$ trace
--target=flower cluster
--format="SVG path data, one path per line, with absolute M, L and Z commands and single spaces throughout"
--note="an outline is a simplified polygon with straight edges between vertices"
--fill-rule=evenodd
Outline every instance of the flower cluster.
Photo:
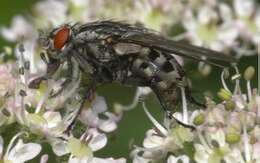
M 231 5 L 227 2 L 220 2 L 216 1 L 210 3 L 206 3 L 200 7 L 196 12 L 190 9 L 185 11 L 184 15 L 184 19 L 182 22 L 186 30 L 185 37 L 189 39 L 192 43 L 203 46 L 209 47 L 213 49 L 222 51 L 225 50 L 236 50 L 238 57 L 245 55 L 255 55 L 257 50 L 258 41 L 260 36 L 259 25 L 260 16 L 259 7 L 255 1 L 251 0 L 246 1 L 240 0 L 235 0 L 231 1 Z M 248 47 L 247 48 L 248 44 L 254 45 L 255 48 Z
M 58 1 L 58 0 L 45 0 L 37 2 L 33 8 L 33 17 L 27 18 L 19 15 L 14 18 L 10 28 L 3 27 L 0 31 L 1 35 L 9 41 L 15 42 L 21 40 L 31 40 L 29 49 L 36 45 L 31 42 L 35 41 L 38 29 L 44 30 L 52 28 L 68 22 L 88 22 L 99 19 L 105 19 L 126 20 L 132 23 L 143 23 L 146 27 L 165 32 L 170 32 L 171 28 L 177 28 L 181 25 L 182 30 L 178 33 L 174 33 L 176 40 L 187 39 L 192 43 L 197 45 L 204 46 L 217 50 L 235 50 L 238 58 L 244 55 L 251 55 L 256 54 L 257 46 L 259 38 L 260 20 L 259 4 L 253 0 L 249 0 L 245 1 L 241 0 L 223 1 L 215 0 L 189 1 L 167 0 L 155 0 L 133 1 L 126 0 L 119 3 L 114 0 L 103 1 L 99 0 L 95 1 L 75 0 Z M 33 65 L 37 66 L 38 64 Z
M 260 97 L 257 93 L 256 89 L 251 90 L 250 81 L 254 74 L 254 67 L 248 67 L 244 73 L 244 77 L 247 81 L 248 92 L 244 95 L 241 91 L 238 77 L 241 76 L 238 72 L 232 77 L 236 82 L 235 89 L 232 94 L 228 87 L 222 74 L 223 89 L 218 92 L 219 97 L 224 101 L 218 104 L 211 99 L 206 97 L 207 108 L 203 110 L 177 112 L 173 116 L 177 119 L 184 122 L 184 117 L 189 117 L 186 124 L 196 127 L 194 129 L 186 128 L 177 124 L 175 120 L 165 117 L 163 125 L 156 121 L 148 111 L 144 103 L 143 104 L 144 110 L 151 121 L 154 125 L 154 128 L 147 131 L 146 136 L 143 142 L 143 147 L 135 146 L 135 148 L 132 152 L 133 162 L 137 163 L 153 161 L 162 162 L 175 163 L 181 160 L 185 163 L 191 162 L 208 163 L 208 162 L 245 163 L 253 162 L 256 163 L 260 162 L 259 152 L 260 150 L 260 128 L 259 121 Z
M 21 131 L 15 135 L 9 144 L 6 153 L 0 155 L 2 159 L 6 161 L 9 160 L 15 162 L 24 162 L 37 156 L 41 150 L 41 145 L 33 143 L 24 144 L 20 138 L 14 147 L 15 140 L 22 135 L 26 134 L 25 140 L 31 140 L 33 138 L 37 140 L 43 140 L 49 143 L 52 148 L 54 155 L 61 156 L 69 155 L 68 162 L 105 162 L 107 161 L 120 163 L 125 161 L 125 159 L 102 158 L 94 157 L 94 152 L 103 148 L 107 143 L 107 134 L 113 131 L 117 128 L 117 123 L 121 118 L 121 113 L 115 114 L 107 110 L 107 106 L 104 98 L 95 94 L 91 100 L 86 102 L 80 116 L 83 132 L 78 135 L 67 131 L 68 127 L 71 123 L 72 117 L 76 116 L 77 110 L 81 107 L 80 104 L 81 96 L 78 92 L 79 87 L 79 83 L 74 83 L 72 87 L 61 95 L 53 98 L 49 98 L 51 91 L 61 82 L 58 80 L 50 79 L 43 83 L 38 90 L 34 90 L 27 87 L 31 77 L 35 78 L 30 72 L 30 67 L 26 64 L 31 63 L 24 56 L 25 50 L 22 43 L 18 48 L 20 54 L 17 63 L 7 64 L 2 64 L 0 77 L 3 79 L 0 84 L 1 90 L 1 110 L 0 114 L 1 120 L 0 125 L 1 128 L 16 124 L 21 127 Z M 60 109 L 65 108 L 66 112 L 65 116 L 60 114 Z M 48 158 L 45 154 L 42 159 L 47 161 Z M 1 146 L 1 151 L 3 151 L 3 146 Z M 1 145 L 3 141 L 1 137 Z

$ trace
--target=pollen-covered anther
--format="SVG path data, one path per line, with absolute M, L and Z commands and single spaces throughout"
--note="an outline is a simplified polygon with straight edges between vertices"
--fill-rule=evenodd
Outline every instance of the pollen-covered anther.
M 253 66 L 249 66 L 249 68 L 248 66 L 244 73 L 244 76 L 245 80 L 249 81 L 250 80 L 254 77 L 255 72 L 255 68 Z

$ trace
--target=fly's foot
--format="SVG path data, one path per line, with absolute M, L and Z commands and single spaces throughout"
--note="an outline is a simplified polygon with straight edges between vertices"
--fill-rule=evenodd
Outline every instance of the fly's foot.
M 196 127 L 195 126 L 184 123 L 173 116 L 173 113 L 169 111 L 167 111 L 167 116 L 169 119 L 173 119 L 180 125 L 186 128 L 188 128 L 192 130 L 193 131 L 197 130 L 196 129 Z
M 73 81 L 69 78 L 67 79 L 61 84 L 61 88 L 57 91 L 56 92 L 52 91 L 50 94 L 50 97 L 48 98 L 54 98 L 61 94 L 67 87 L 68 89 L 69 84 Z

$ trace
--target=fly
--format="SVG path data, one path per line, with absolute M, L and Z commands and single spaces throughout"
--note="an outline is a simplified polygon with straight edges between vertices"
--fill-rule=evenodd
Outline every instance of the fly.
M 89 86 L 84 85 L 86 97 L 88 93 L 94 90 L 100 84 L 108 82 L 117 82 L 123 85 L 138 86 L 147 86 L 151 88 L 156 95 L 163 109 L 168 112 L 173 113 L 181 101 L 181 89 L 184 89 L 189 101 L 195 103 L 190 93 L 190 89 L 187 83 L 185 72 L 174 56 L 170 54 L 178 55 L 204 62 L 221 67 L 226 63 L 235 62 L 234 58 L 212 50 L 183 43 L 170 40 L 153 31 L 146 28 L 133 25 L 122 22 L 106 21 L 97 21 L 92 23 L 69 25 L 67 24 L 54 29 L 46 36 L 41 36 L 39 40 L 46 53 L 40 55 L 47 65 L 47 74 L 30 83 L 30 87 L 37 88 L 40 82 L 51 77 L 63 63 L 67 63 L 67 76 L 60 90 L 52 94 L 52 96 L 58 96 L 72 82 L 73 74 L 75 67 L 73 63 L 77 63 L 83 76 L 89 76 L 90 82 Z

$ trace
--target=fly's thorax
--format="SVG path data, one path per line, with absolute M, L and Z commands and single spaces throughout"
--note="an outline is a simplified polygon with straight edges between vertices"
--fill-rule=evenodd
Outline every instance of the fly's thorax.
M 75 38 L 75 43 L 78 44 L 84 44 L 89 42 L 93 42 L 93 41 L 98 39 L 100 36 L 101 35 L 99 35 L 94 31 L 83 31 L 85 32 L 76 33 Z

